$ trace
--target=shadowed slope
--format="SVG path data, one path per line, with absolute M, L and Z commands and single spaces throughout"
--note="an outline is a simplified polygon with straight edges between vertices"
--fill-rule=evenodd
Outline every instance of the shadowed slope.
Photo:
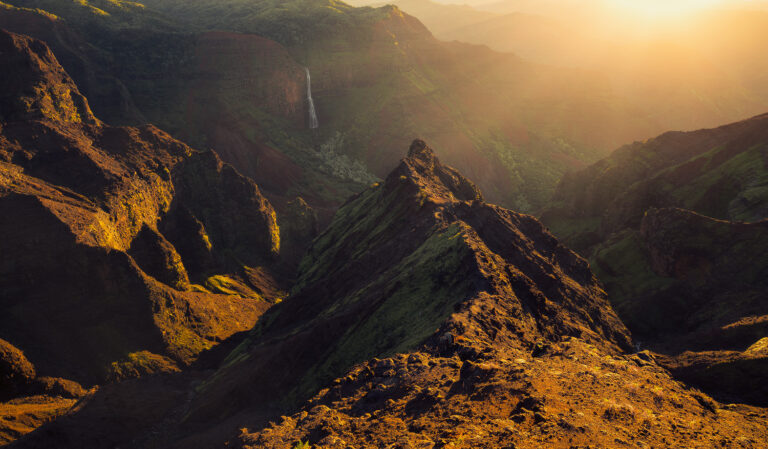
M 643 345 L 668 355 L 661 360 L 684 378 L 726 398 L 765 404 L 766 394 L 751 384 L 761 382 L 760 365 L 765 363 L 765 355 L 742 353 L 765 336 L 768 305 L 766 277 L 768 273 L 766 219 L 768 211 L 768 115 L 761 115 L 748 120 L 713 129 L 685 133 L 673 132 L 620 148 L 611 156 L 582 171 L 567 176 L 558 187 L 558 203 L 543 214 L 543 220 L 559 235 L 590 257 L 596 274 L 604 284 L 617 311 Z
M 279 249 L 279 235 L 274 211 L 255 185 L 211 153 L 199 153 L 152 126 L 129 128 L 106 127 L 93 116 L 84 98 L 43 42 L 3 31 L 0 35 L 0 61 L 10 70 L 0 83 L 0 230 L 0 308 L 0 335 L 22 349 L 42 374 L 68 377 L 86 383 L 99 383 L 107 377 L 111 363 L 143 350 L 165 355 L 183 364 L 193 361 L 197 354 L 238 331 L 250 328 L 275 297 L 263 297 L 250 288 L 240 294 L 218 295 L 199 285 L 217 273 L 239 277 L 244 266 L 271 265 Z

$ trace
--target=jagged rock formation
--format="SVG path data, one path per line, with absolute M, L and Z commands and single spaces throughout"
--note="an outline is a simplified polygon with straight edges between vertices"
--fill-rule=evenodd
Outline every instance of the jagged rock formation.
M 92 397 L 80 410 L 19 441 L 16 448 L 38 448 L 56 440 L 63 447 L 221 447 L 458 447 L 462 448 L 609 447 L 634 444 L 640 447 L 717 446 L 758 448 L 766 436 L 766 410 L 747 406 L 725 406 L 671 378 L 647 352 L 629 355 L 630 335 L 614 313 L 585 260 L 561 245 L 536 219 L 485 203 L 473 183 L 440 162 L 423 142 L 415 140 L 407 156 L 385 181 L 353 197 L 340 209 L 329 228 L 318 237 L 301 264 L 299 279 L 290 297 L 268 311 L 251 332 L 212 373 L 188 373 L 109 386 Z M 144 408 L 147 400 L 153 404 L 150 414 Z
M 18 393 L 24 391 L 36 376 L 34 366 L 29 362 L 21 351 L 13 346 L 5 340 L 0 340 L 0 400 L 4 400 L 18 395 Z
M 665 354 L 658 359 L 682 378 L 726 399 L 766 404 L 765 392 L 754 386 L 761 382 L 765 356 L 743 353 L 765 335 L 768 312 L 768 272 L 766 220 L 768 213 L 768 114 L 718 128 L 687 133 L 671 132 L 646 142 L 629 145 L 585 170 L 566 177 L 559 186 L 558 204 L 544 213 L 542 218 L 557 234 L 589 256 L 597 276 L 603 282 L 615 308 L 643 346 Z
M 88 384 L 99 383 L 114 374 L 111 362 L 134 362 L 129 372 L 139 375 L 145 365 L 150 372 L 161 365 L 177 371 L 176 364 L 188 364 L 200 353 L 236 332 L 249 329 L 278 295 L 258 291 L 245 273 L 272 265 L 279 250 L 279 232 L 274 211 L 254 183 L 223 163 L 214 152 L 199 153 L 152 126 L 134 128 L 106 126 L 93 115 L 85 99 L 43 42 L 4 31 L 0 32 L 0 61 L 6 72 L 0 81 L 0 248 L 0 336 L 22 349 L 41 375 L 70 378 Z M 236 292 L 225 288 L 231 282 L 245 286 Z M 165 364 L 139 363 L 169 358 Z
M 85 99 L 79 92 L 43 42 L 30 40 L 5 33 L 3 37 L 3 60 L 7 73 L 0 82 L 0 118 L 4 122 L 44 119 L 67 123 L 84 123 L 95 124 L 96 120 Z
M 0 437 L 0 446 L 8 443 L 33 430 L 46 422 L 63 414 L 74 405 L 77 399 L 85 395 L 86 391 L 75 382 L 60 378 L 38 377 L 34 366 L 26 357 L 23 352 L 6 341 L 0 338 L 0 402 Z
M 217 380 L 202 390 L 199 405 L 193 405 L 192 419 L 205 419 L 257 401 L 292 403 L 303 399 L 356 363 L 378 356 L 407 351 L 431 340 L 433 345 L 461 348 L 464 340 L 483 342 L 489 347 L 505 343 L 529 350 L 542 341 L 556 341 L 567 335 L 577 336 L 610 352 L 631 348 L 627 332 L 609 307 L 586 262 L 559 244 L 534 218 L 483 203 L 481 193 L 469 180 L 439 162 L 422 141 L 416 141 L 403 161 L 382 184 L 370 188 L 343 205 L 328 229 L 317 239 L 302 262 L 292 296 L 275 309 L 230 358 L 232 362 L 217 374 Z M 477 319 L 489 320 L 488 326 L 473 325 Z

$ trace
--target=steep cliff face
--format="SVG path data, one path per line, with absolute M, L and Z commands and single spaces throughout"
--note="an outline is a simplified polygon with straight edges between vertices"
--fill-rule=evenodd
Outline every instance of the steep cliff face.
M 78 32 L 63 18 L 37 8 L 44 5 L 31 5 L 27 2 L 15 6 L 2 2 L 0 6 L 0 28 L 21 34 L 33 36 L 45 42 L 52 50 L 61 64 L 72 78 L 76 80 L 80 92 L 89 99 L 89 103 L 101 119 L 113 124 L 144 123 L 146 120 L 135 104 L 126 86 L 110 69 L 112 65 L 107 56 L 88 41 L 88 37 Z M 58 5 L 67 5 L 64 1 Z
M 306 96 L 306 80 L 304 68 L 295 61 L 286 48 L 276 42 L 256 35 L 231 32 L 207 32 L 193 38 L 195 42 L 189 69 L 189 84 L 178 99 L 184 104 L 183 121 L 173 124 L 174 130 L 181 138 L 218 152 L 225 161 L 233 165 L 243 174 L 255 180 L 281 208 L 292 198 L 288 192 L 307 195 L 313 204 L 323 205 L 323 197 L 301 185 L 314 169 L 302 166 L 285 153 L 277 150 L 270 134 L 280 129 L 303 129 L 308 116 Z M 161 110 L 156 115 L 163 120 Z M 306 143 L 308 151 L 311 145 Z
M 762 337 L 765 331 L 760 319 L 768 311 L 765 299 L 766 284 L 765 277 L 768 263 L 765 259 L 766 222 L 739 223 L 717 220 L 680 209 L 650 209 L 644 218 L 639 232 L 627 231 L 599 248 L 594 258 L 596 270 L 604 281 L 607 289 L 615 293 L 613 301 L 618 311 L 626 317 L 626 322 L 639 334 L 657 343 L 666 342 L 662 347 L 693 350 L 712 349 L 744 350 Z
M 635 323 L 657 323 L 652 329 L 668 338 L 667 346 L 675 356 L 662 359 L 662 363 L 687 382 L 720 394 L 724 397 L 763 405 L 768 403 L 768 394 L 763 387 L 768 358 L 765 348 L 765 336 L 768 331 L 768 258 L 768 220 L 752 223 L 737 223 L 712 219 L 681 209 L 650 209 L 643 220 L 640 232 L 647 245 L 649 263 L 655 274 L 668 280 L 668 285 L 649 298 L 624 298 Z
M 250 161 L 235 159 L 251 156 L 256 163 L 263 156 L 257 151 L 247 151 L 242 148 L 230 149 L 220 141 L 224 131 L 246 135 L 240 126 L 247 126 L 253 122 L 240 123 L 246 120 L 260 119 L 255 114 L 267 114 L 283 120 L 289 125 L 298 128 L 304 126 L 307 115 L 306 102 L 306 84 L 304 68 L 294 61 L 288 50 L 276 42 L 256 35 L 214 31 L 203 33 L 195 37 L 194 52 L 190 66 L 190 83 L 184 94 L 186 106 L 185 119 L 188 123 L 182 132 L 196 139 L 201 139 L 213 147 L 221 147 L 237 166 L 250 173 L 255 173 L 255 164 Z M 213 111 L 217 111 L 221 116 L 214 120 Z M 201 127 L 208 122 L 212 123 L 207 127 Z
M 720 404 L 702 393 L 676 381 L 646 352 L 629 355 L 630 339 L 584 259 L 562 246 L 536 219 L 485 203 L 478 188 L 455 170 L 442 164 L 423 141 L 414 141 L 407 156 L 386 179 L 350 199 L 314 243 L 301 264 L 298 282 L 290 296 L 270 310 L 213 373 L 187 373 L 109 386 L 89 398 L 79 410 L 16 443 L 19 448 L 41 448 L 55 441 L 62 447 L 262 447 L 291 449 L 297 447 L 456 447 L 460 448 L 617 446 L 635 444 L 641 447 L 712 446 L 760 446 L 767 432 L 765 409 Z
M 596 274 L 604 284 L 617 311 L 643 345 L 665 354 L 660 360 L 686 379 L 727 397 L 764 404 L 766 394 L 749 386 L 761 378 L 757 370 L 737 368 L 736 356 L 765 336 L 766 295 L 765 222 L 768 199 L 768 115 L 761 116 L 715 129 L 684 133 L 668 133 L 644 143 L 637 143 L 619 149 L 610 157 L 564 179 L 558 189 L 559 203 L 543 214 L 543 219 L 554 231 L 589 257 Z M 722 386 L 709 380 L 731 368 L 736 371 L 723 376 Z M 725 379 L 740 377 L 752 382 L 730 382 Z M 748 365 L 764 363 L 750 356 Z
M 303 68 L 294 61 L 287 49 L 276 42 L 258 35 L 222 32 L 207 32 L 200 36 L 195 47 L 195 58 L 198 82 L 191 90 L 208 89 L 229 92 L 238 91 L 245 102 L 250 102 L 269 113 L 283 117 L 293 122 L 298 126 L 302 126 L 306 117 L 305 78 Z
M 279 232 L 274 211 L 256 185 L 222 162 L 214 152 L 199 153 L 150 125 L 136 129 L 105 126 L 93 116 L 87 102 L 43 42 L 3 31 L 0 35 L 0 60 L 11 71 L 0 82 L 0 235 L 0 308 L 1 336 L 20 348 L 43 375 L 62 376 L 90 384 L 104 381 L 115 363 L 142 351 L 164 355 L 186 365 L 198 354 L 238 331 L 249 329 L 275 298 L 274 294 L 261 295 L 251 287 L 234 293 L 221 287 L 228 282 L 247 278 L 243 272 L 249 267 L 269 267 L 279 252 Z

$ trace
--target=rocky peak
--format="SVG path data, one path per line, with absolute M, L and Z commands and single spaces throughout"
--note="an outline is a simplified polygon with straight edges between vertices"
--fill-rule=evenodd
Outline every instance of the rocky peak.
M 382 184 L 375 184 L 346 203 L 337 213 L 328 229 L 317 237 L 299 267 L 299 277 L 291 295 L 271 311 L 204 390 L 194 405 L 189 419 L 204 422 L 233 410 L 232 397 L 239 398 L 237 406 L 247 408 L 262 400 L 291 407 L 357 363 L 376 357 L 424 348 L 434 354 L 474 359 L 509 347 L 528 352 L 574 335 L 608 352 L 619 353 L 631 347 L 629 335 L 612 310 L 585 261 L 558 243 L 534 218 L 484 203 L 477 187 L 452 168 L 442 165 L 425 142 L 417 140 L 411 145 L 408 154 Z
M 436 157 L 433 150 L 427 146 L 426 142 L 420 139 L 415 139 L 412 143 L 410 147 L 408 152 L 407 157 L 413 159 L 424 159 L 428 160 L 433 161 Z
M 60 65 L 51 51 L 42 41 L 2 30 L 0 30 L 0 64 L 3 68 L 4 75 L 0 80 L 0 121 L 11 121 L 37 119 L 50 119 L 65 122 L 74 122 L 97 123 L 96 119 L 91 111 L 87 101 Z
M 424 198 L 437 203 L 457 201 L 483 201 L 483 197 L 478 187 L 471 181 L 452 168 L 441 164 L 434 151 L 422 139 L 416 139 L 411 144 L 406 158 L 402 160 L 400 165 L 387 179 L 388 186 L 409 179 Z

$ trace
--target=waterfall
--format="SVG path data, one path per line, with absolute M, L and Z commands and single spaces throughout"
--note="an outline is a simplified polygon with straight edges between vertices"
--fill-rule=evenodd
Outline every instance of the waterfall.
M 313 100 L 311 90 L 311 79 L 309 69 L 305 67 L 307 86 L 307 97 L 309 113 L 309 129 L 315 129 L 319 127 L 319 124 Z

